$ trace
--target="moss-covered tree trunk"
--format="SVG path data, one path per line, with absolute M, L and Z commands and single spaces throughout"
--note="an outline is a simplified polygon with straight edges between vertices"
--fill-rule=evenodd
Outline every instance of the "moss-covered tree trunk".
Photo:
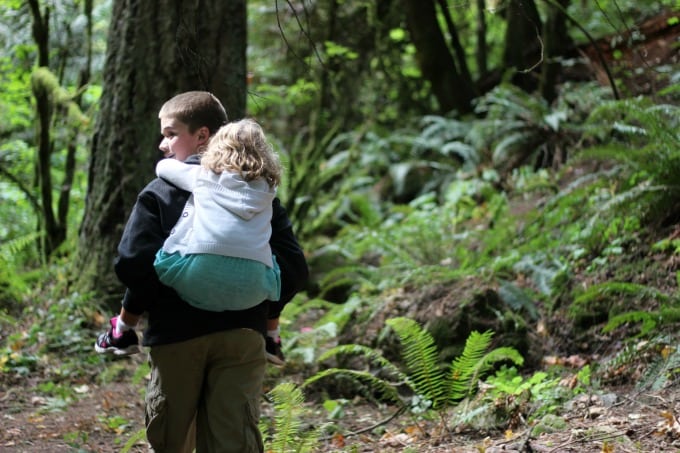
M 109 31 L 103 81 L 103 91 L 92 144 L 86 204 L 80 231 L 79 247 L 74 264 L 75 287 L 81 291 L 94 290 L 116 306 L 122 290 L 113 272 L 112 264 L 123 228 L 138 193 L 153 177 L 155 164 L 160 157 L 158 111 L 164 101 L 177 93 L 189 90 L 205 90 L 213 92 L 224 104 L 231 119 L 242 117 L 245 111 L 246 63 L 246 0 L 214 0 L 200 1 L 172 0 L 120 0 L 114 2 Z

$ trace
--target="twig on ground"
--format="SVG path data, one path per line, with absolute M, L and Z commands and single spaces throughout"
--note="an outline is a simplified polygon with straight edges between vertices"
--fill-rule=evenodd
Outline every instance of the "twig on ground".
M 388 423 L 398 416 L 405 412 L 406 408 L 402 406 L 394 413 L 385 419 L 374 424 L 368 427 L 361 429 L 357 431 L 350 432 L 345 435 L 345 437 L 352 437 L 372 430 L 378 427 Z M 330 440 L 333 436 L 328 436 L 322 440 Z

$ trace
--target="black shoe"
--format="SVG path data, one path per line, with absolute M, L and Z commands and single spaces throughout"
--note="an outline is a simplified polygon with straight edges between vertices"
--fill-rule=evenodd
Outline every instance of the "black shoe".
M 267 360 L 272 364 L 276 366 L 283 366 L 285 363 L 285 359 L 281 347 L 281 340 L 275 340 L 267 334 L 266 336 L 266 352 Z
M 102 354 L 109 353 L 118 356 L 122 356 L 134 354 L 140 352 L 139 341 L 138 337 L 134 329 L 127 330 L 118 338 L 114 337 L 113 333 L 117 320 L 117 316 L 110 319 L 111 326 L 109 330 L 99 335 L 95 344 L 95 348 L 96 352 Z

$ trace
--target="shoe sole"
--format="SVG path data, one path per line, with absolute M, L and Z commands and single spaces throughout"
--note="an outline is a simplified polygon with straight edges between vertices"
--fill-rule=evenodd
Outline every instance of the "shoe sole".
M 112 354 L 116 356 L 125 356 L 135 354 L 140 352 L 139 346 L 137 345 L 130 346 L 124 349 L 117 348 L 113 347 L 105 348 L 99 347 L 95 342 L 95 351 L 100 354 Z
M 283 361 L 278 357 L 275 355 L 271 354 L 267 352 L 266 355 L 267 361 L 273 365 L 279 367 L 281 367 L 285 365 L 285 361 Z

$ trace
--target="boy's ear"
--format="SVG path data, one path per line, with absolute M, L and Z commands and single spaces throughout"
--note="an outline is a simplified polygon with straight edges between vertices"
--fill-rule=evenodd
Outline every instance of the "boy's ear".
M 210 136 L 210 132 L 208 128 L 204 126 L 204 127 L 199 128 L 198 133 L 198 138 L 200 142 L 200 144 L 203 144 L 207 142 Z

